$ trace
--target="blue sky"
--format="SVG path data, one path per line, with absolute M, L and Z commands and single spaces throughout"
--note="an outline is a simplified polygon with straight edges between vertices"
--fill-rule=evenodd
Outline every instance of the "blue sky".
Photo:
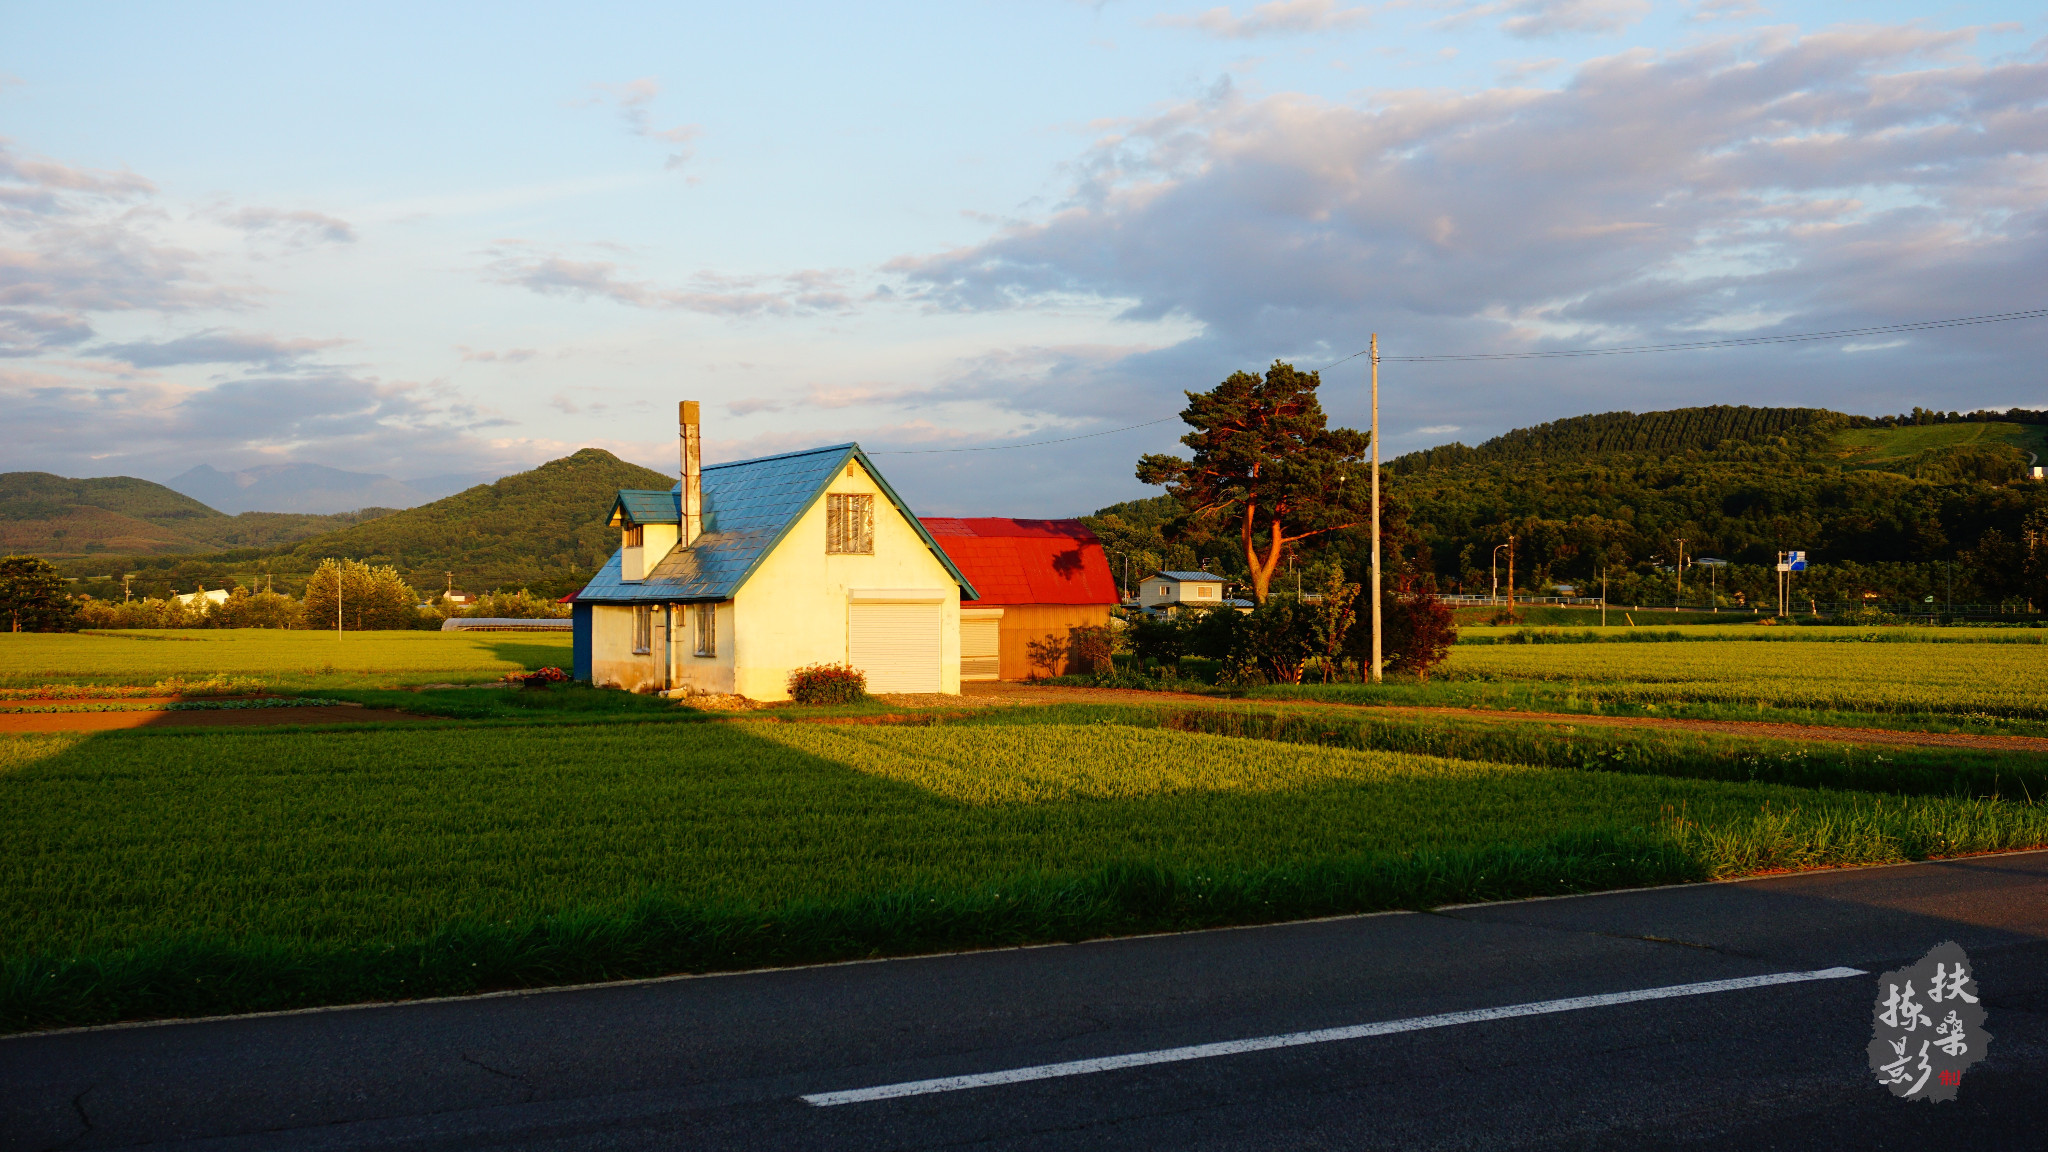
M 1354 351 L 1377 329 L 1389 354 L 1522 350 L 1852 327 L 2038 307 L 2048 302 L 2048 82 L 2042 9 L 2020 5 L 1621 0 L 1174 5 L 1037 3 L 697 6 L 7 5 L 0 59 L 0 386 L 0 467 L 166 479 L 188 468 L 304 461 L 401 477 L 513 471 L 591 444 L 673 471 L 673 401 L 703 400 L 714 458 L 858 438 L 879 460 L 916 506 L 929 512 L 1062 516 L 1149 491 L 1130 478 L 1138 454 L 1172 447 L 1174 424 L 1013 452 L 932 452 L 1083 435 L 1171 415 L 1181 394 L 1282 357 L 1315 367 Z M 2048 326 L 2040 322 L 1822 345 L 1591 361 L 1389 366 L 1382 383 L 1389 453 L 1583 412 L 1709 403 L 1812 404 L 1875 413 L 1914 407 L 2048 406 L 2040 374 Z M 1327 378 L 1325 405 L 1348 424 L 1365 419 L 1358 361 Z

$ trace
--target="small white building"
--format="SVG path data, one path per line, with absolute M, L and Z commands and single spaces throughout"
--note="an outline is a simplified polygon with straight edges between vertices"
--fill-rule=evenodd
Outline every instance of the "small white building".
M 812 664 L 847 664 L 864 671 L 870 693 L 958 693 L 960 680 L 960 604 L 978 594 L 855 443 L 701 467 L 696 402 L 685 402 L 681 411 L 682 482 L 669 491 L 621 490 L 608 519 L 621 532 L 621 548 L 573 600 L 575 677 L 634 691 L 696 690 L 768 701 L 787 699 L 790 672 Z
M 224 588 L 190 593 L 174 594 L 174 600 L 182 606 L 199 608 L 226 603 L 230 598 L 230 592 Z
M 1172 612 L 1183 607 L 1211 608 L 1236 605 L 1224 597 L 1224 578 L 1204 571 L 1159 571 L 1145 578 L 1138 590 L 1139 606 L 1148 611 Z

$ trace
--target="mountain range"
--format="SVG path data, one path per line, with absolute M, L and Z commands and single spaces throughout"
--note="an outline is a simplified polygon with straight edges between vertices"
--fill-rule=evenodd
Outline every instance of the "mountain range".
M 395 566 L 415 588 L 429 592 L 449 585 L 473 591 L 522 586 L 554 596 L 581 586 L 617 546 L 616 532 L 603 521 L 619 488 L 670 488 L 675 478 L 619 459 L 600 449 L 583 449 L 565 458 L 410 509 L 327 517 L 321 530 L 214 552 L 210 555 L 78 556 L 60 560 L 60 567 L 80 578 L 79 590 L 95 596 L 122 595 L 122 573 L 134 575 L 129 588 L 135 595 L 161 595 L 174 588 L 264 584 L 296 593 L 322 558 L 342 557 Z M 152 485 L 159 493 L 202 509 L 187 498 Z M 245 513 L 231 521 L 278 514 Z
M 201 464 L 168 481 L 165 486 L 225 513 L 274 512 L 329 514 L 367 508 L 405 509 L 430 502 L 491 479 L 489 474 L 448 474 L 401 482 L 385 475 L 350 472 L 309 463 L 283 463 L 225 472 Z
M 1765 572 L 1780 548 L 1805 549 L 1852 584 L 1902 595 L 1940 576 L 1970 596 L 2015 596 L 2025 573 L 2048 569 L 2048 484 L 2027 479 L 2029 467 L 2048 452 L 2048 412 L 1916 413 L 1880 419 L 1819 410 L 1714 406 L 1638 414 L 1623 412 L 1575 417 L 1505 434 L 1478 446 L 1449 445 L 1396 458 L 1387 465 L 1389 547 L 1411 574 L 1432 574 L 1443 589 L 1490 588 L 1495 545 L 1515 537 L 1518 582 L 1597 582 L 1601 575 L 1656 577 L 1682 544 L 1688 557 L 1720 557 Z M 472 591 L 523 587 L 555 596 L 579 587 L 617 546 L 604 515 L 617 488 L 669 488 L 674 478 L 590 449 L 408 510 L 373 509 L 333 516 L 281 513 L 225 514 L 162 486 L 130 478 L 71 480 L 32 472 L 0 476 L 0 545 L 48 554 L 92 595 L 121 594 L 120 573 L 132 573 L 135 593 L 261 581 L 295 592 L 322 557 L 340 556 L 393 565 L 423 592 L 451 584 Z M 1179 533 L 1170 497 L 1108 507 L 1087 519 L 1124 564 L 1214 562 L 1229 575 L 1243 567 L 1235 539 Z M 1309 548 L 1357 567 L 1364 534 L 1350 531 Z M 1037 509 L 991 508 L 990 514 L 1044 514 Z
M 0 473 L 0 552 L 39 554 L 52 559 L 109 556 L 124 557 L 207 553 L 228 549 L 273 546 L 375 518 L 392 509 L 366 508 L 339 514 L 248 512 L 231 516 L 160 484 L 132 477 L 73 479 L 40 472 Z

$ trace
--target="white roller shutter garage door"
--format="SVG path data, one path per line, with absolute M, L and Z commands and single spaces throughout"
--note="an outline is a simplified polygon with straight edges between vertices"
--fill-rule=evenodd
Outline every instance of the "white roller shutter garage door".
M 962 610 L 960 628 L 960 667 L 962 681 L 992 681 L 1000 678 L 1000 609 L 992 611 L 978 611 Z
M 850 664 L 866 673 L 867 690 L 876 693 L 938 693 L 941 689 L 941 659 L 942 607 L 939 603 L 856 602 L 851 605 Z

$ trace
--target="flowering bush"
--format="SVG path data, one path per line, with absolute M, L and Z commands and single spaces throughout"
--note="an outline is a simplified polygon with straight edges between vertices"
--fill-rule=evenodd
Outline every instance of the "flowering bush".
M 826 664 L 816 664 L 797 669 L 789 676 L 788 689 L 793 699 L 799 704 L 835 704 L 856 703 L 866 699 L 865 673 L 850 666 Z

